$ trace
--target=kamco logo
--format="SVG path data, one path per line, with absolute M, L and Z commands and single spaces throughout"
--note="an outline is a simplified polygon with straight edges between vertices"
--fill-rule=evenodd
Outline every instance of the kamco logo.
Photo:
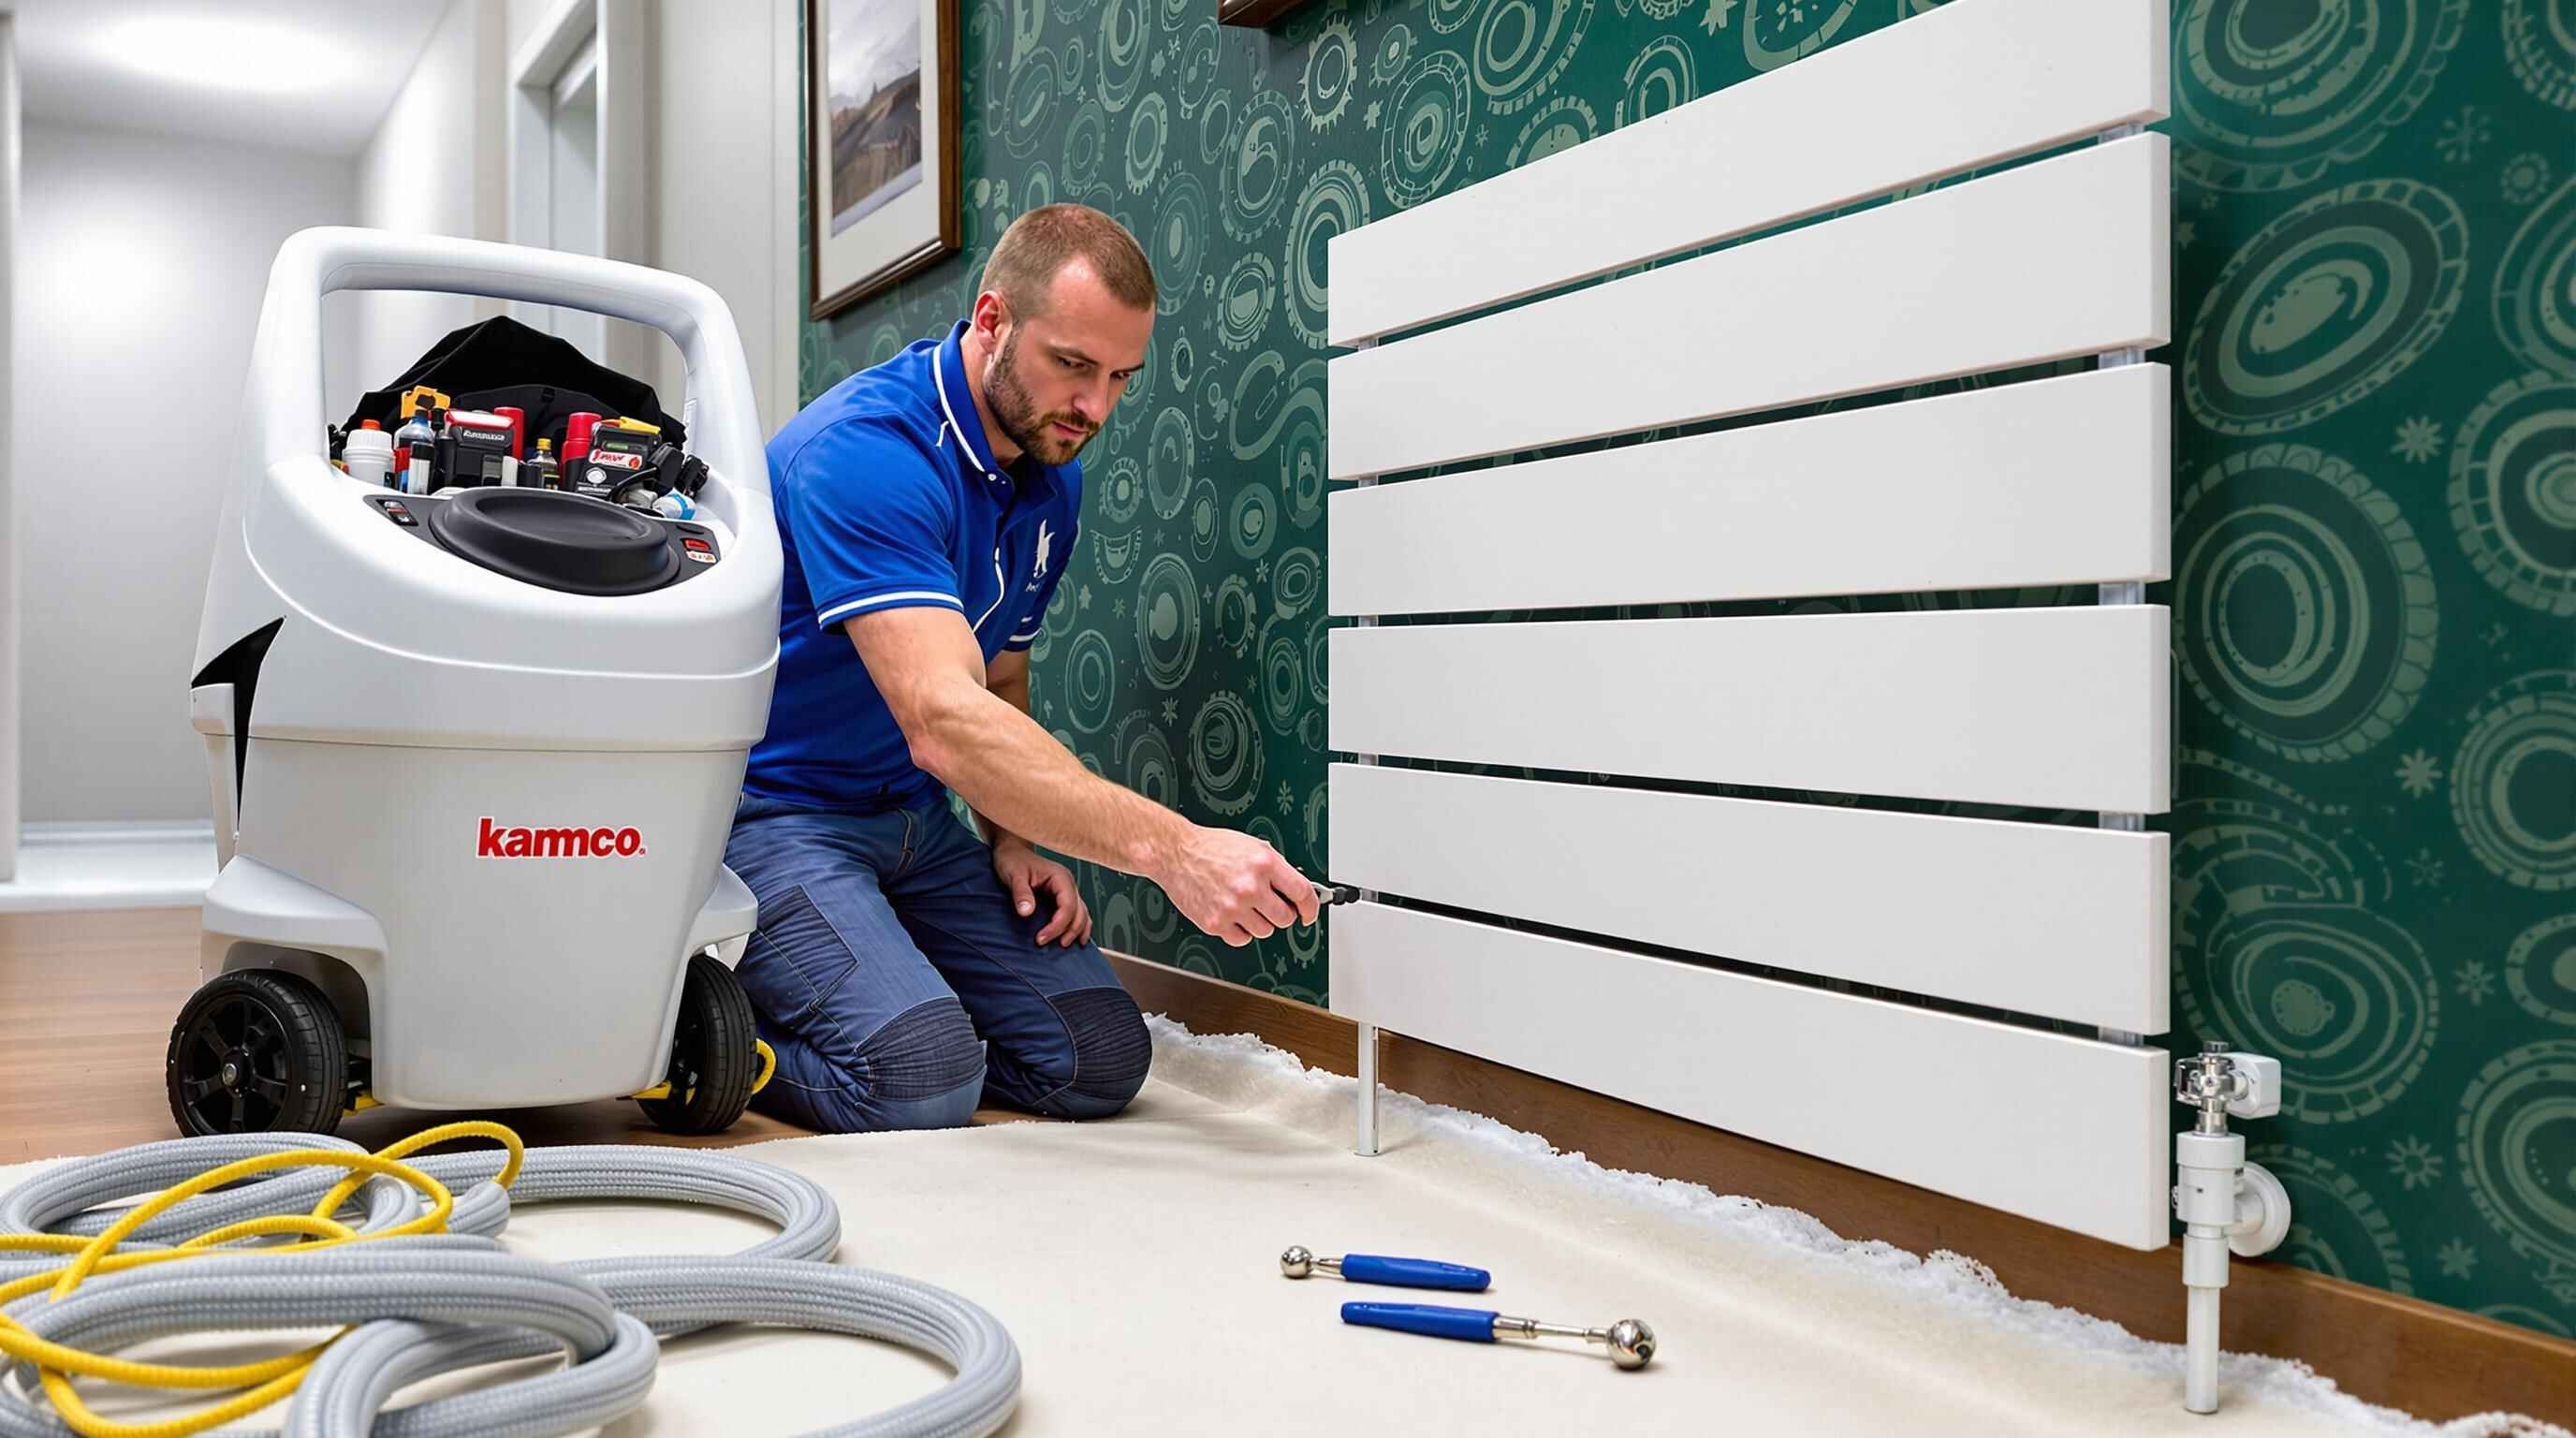
M 497 826 L 493 817 L 485 816 L 480 819 L 478 857 L 522 858 L 539 857 L 635 857 L 645 852 L 640 830 L 633 828 L 537 828 Z

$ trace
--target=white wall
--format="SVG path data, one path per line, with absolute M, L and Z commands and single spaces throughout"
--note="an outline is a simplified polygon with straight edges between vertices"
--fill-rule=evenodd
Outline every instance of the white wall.
M 392 100 L 380 125 L 358 155 L 355 170 L 355 223 L 369 227 L 468 238 L 503 239 L 506 186 L 504 123 L 506 12 L 502 0 L 450 0 L 437 28 Z M 377 292 L 349 297 L 358 314 L 356 372 L 367 389 L 389 384 L 450 330 L 502 312 L 500 303 L 467 297 L 400 292 Z
M 202 750 L 186 719 L 186 693 L 217 510 L 237 439 L 236 417 L 268 269 L 280 244 L 298 228 L 351 222 L 354 172 L 346 159 L 37 123 L 25 126 L 9 432 L 13 442 L 21 628 L 23 818 L 28 821 L 144 821 L 206 818 L 210 806 Z M 336 411 L 355 399 L 346 306 L 325 315 L 326 383 Z
M 651 172 L 656 190 L 650 264 L 698 278 L 723 295 L 740 330 L 761 408 L 763 436 L 777 432 L 797 410 L 796 152 L 799 61 L 796 47 L 799 0 L 716 6 L 689 0 L 659 0 L 651 42 L 652 73 L 647 92 L 655 127 Z M 682 392 L 678 353 L 665 347 L 664 373 L 653 382 L 668 404 Z
M 605 0 L 645 19 L 646 205 L 639 262 L 692 276 L 714 287 L 730 307 L 744 343 L 765 434 L 776 432 L 797 410 L 798 275 L 796 269 L 796 154 L 801 56 L 797 44 L 800 0 Z M 515 57 L 576 0 L 507 0 L 508 46 Z M 641 374 L 675 414 L 685 389 L 677 347 L 656 341 L 653 372 Z
M 16 597 L 19 585 L 11 492 L 16 467 L 10 446 L 12 315 L 16 276 L 12 260 L 20 179 L 20 105 L 13 15 L 0 11 L 0 883 L 14 877 L 20 824 L 18 619 Z
M 203 760 L 184 719 L 184 696 L 220 484 L 261 290 L 277 245 L 296 228 L 332 222 L 493 239 L 508 239 L 506 120 L 511 49 L 566 0 L 447 0 L 432 36 L 354 161 L 41 123 L 27 131 L 12 335 L 0 300 L 0 349 L 15 349 L 17 389 L 0 408 L 0 695 L 0 875 L 16 832 L 4 799 L 14 777 L 28 822 L 201 819 L 208 811 Z M 638 216 L 648 263 L 698 277 L 725 296 L 744 338 L 766 433 L 796 410 L 797 0 L 606 0 L 646 16 L 643 96 L 653 199 Z M 386 384 L 448 330 L 502 311 L 496 301 L 379 292 L 335 297 L 324 306 L 328 414 L 341 418 L 362 390 Z M 661 343 L 643 374 L 675 407 L 683 389 L 675 349 Z M 6 655 L 14 587 L 21 683 L 9 687 Z M 191 443 L 154 452 L 150 440 L 190 425 Z M 19 701 L 20 743 L 7 743 L 10 700 Z M 14 561 L 5 545 L 12 515 L 19 540 Z

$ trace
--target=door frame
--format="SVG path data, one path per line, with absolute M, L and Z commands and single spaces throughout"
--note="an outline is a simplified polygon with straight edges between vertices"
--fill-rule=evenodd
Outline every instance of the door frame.
M 21 826 L 21 711 L 23 690 L 19 638 L 17 539 L 13 494 L 15 461 L 9 418 L 15 411 L 12 368 L 13 299 L 16 283 L 14 247 L 21 173 L 21 101 L 12 13 L 0 9 L 0 884 L 15 878 Z
M 645 264 L 649 231 L 649 118 L 645 107 L 648 6 L 599 0 L 557 0 L 518 48 L 509 65 L 506 140 L 508 171 L 507 235 L 512 243 L 546 247 L 550 241 L 553 98 L 568 68 L 586 59 L 597 69 L 597 229 L 602 257 Z M 656 361 L 648 331 L 613 319 L 606 324 L 602 364 L 650 383 Z M 506 309 L 521 322 L 545 328 L 542 307 L 514 301 Z

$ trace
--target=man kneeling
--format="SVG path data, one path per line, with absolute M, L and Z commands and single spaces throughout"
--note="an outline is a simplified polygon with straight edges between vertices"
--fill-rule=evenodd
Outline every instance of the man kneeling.
M 1143 1084 L 1151 1047 L 1140 1013 L 1090 939 L 1092 920 L 1069 871 L 1036 845 L 1154 880 L 1199 928 L 1236 946 L 1318 917 L 1315 888 L 1263 840 L 1197 824 L 1094 774 L 1029 717 L 1028 649 L 1075 549 L 1083 449 L 1144 361 L 1157 302 L 1149 261 L 1116 220 L 1080 205 L 1052 205 L 1021 216 L 995 245 L 971 317 L 818 396 L 767 447 L 785 560 L 780 656 L 768 733 L 752 754 L 725 860 L 759 898 L 759 924 L 737 969 L 780 1064 L 755 1106 L 809 1128 L 843 1131 L 959 1126 L 986 1099 L 1051 1116 L 1086 1119 L 1118 1113 Z M 971 805 L 988 839 L 980 839 L 948 809 L 948 789 Z

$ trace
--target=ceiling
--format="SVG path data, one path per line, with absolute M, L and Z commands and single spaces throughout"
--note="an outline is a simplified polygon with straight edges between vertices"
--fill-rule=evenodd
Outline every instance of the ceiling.
M 351 156 L 362 148 L 409 74 L 445 8 L 434 0 L 365 0 L 0 0 L 0 10 L 14 13 L 25 118 Z

